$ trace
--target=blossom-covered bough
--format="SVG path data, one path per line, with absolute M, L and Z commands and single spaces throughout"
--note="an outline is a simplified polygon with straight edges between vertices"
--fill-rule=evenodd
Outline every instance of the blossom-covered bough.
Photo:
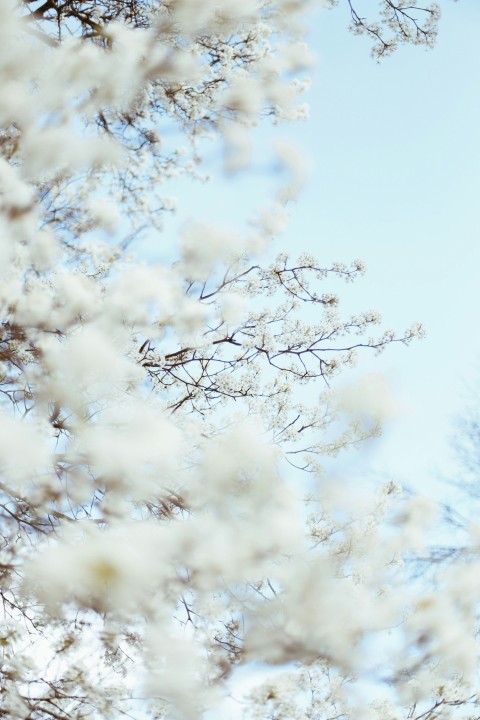
M 3 614 L 0 627 L 0 717 L 29 719 L 200 717 L 235 689 L 236 670 L 256 661 L 287 666 L 288 678 L 263 684 L 243 698 L 250 718 L 387 717 L 434 718 L 472 702 L 477 650 L 472 629 L 476 598 L 465 572 L 443 578 L 445 593 L 415 595 L 402 574 L 402 554 L 420 547 L 430 506 L 419 498 L 397 508 L 398 489 L 392 484 L 356 497 L 342 481 L 318 480 L 319 460 L 376 433 L 382 410 L 378 383 L 357 393 L 335 393 L 331 380 L 363 347 L 380 350 L 392 342 L 406 343 L 423 332 L 420 327 L 368 337 L 381 318 L 374 311 L 343 318 L 332 283 L 361 275 L 364 265 L 324 264 L 309 256 L 268 255 L 269 240 L 286 220 L 285 201 L 295 197 L 302 179 L 301 161 L 284 145 L 277 152 L 290 173 L 290 183 L 260 215 L 248 236 L 201 222 L 188 224 L 176 244 L 178 259 L 172 266 L 145 263 L 128 253 L 139 231 L 155 242 L 163 213 L 173 208 L 167 181 L 181 173 L 197 175 L 200 145 L 207 136 L 224 142 L 227 174 L 244 168 L 249 129 L 262 117 L 276 121 L 301 119 L 307 111 L 299 101 L 310 56 L 303 38 L 308 3 L 288 0 L 128 2 L 0 2 L 0 271 L 1 334 L 0 343 L 0 573 Z M 418 13 L 436 19 L 436 9 L 385 1 L 383 29 L 399 34 Z M 387 684 L 392 692 L 382 703 L 355 691 L 356 677 Z M 182 146 L 166 142 L 162 130 L 173 125 L 183 132 Z M 286 461 L 313 474 L 293 477 Z
M 410 0 L 382 0 L 380 4 L 379 18 L 371 21 L 370 14 L 371 10 L 366 3 L 347 0 L 351 19 L 350 29 L 356 34 L 366 36 L 373 42 L 372 55 L 378 59 L 387 56 L 396 50 L 400 44 L 412 44 L 433 47 L 437 37 L 438 22 L 440 17 L 440 5 L 436 3 L 425 4 Z M 328 4 L 334 6 L 338 5 L 339 0 L 327 0 Z M 364 15 L 368 7 L 368 16 Z

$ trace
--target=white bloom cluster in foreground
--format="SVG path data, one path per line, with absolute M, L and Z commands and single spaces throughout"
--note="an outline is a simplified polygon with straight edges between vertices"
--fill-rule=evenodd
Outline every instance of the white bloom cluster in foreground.
M 261 258 L 271 235 L 289 220 L 283 204 L 298 195 L 305 169 L 295 150 L 281 143 L 276 150 L 290 174 L 289 183 L 260 215 L 248 237 L 200 221 L 184 229 L 174 266 L 145 265 L 127 253 L 136 232 L 144 226 L 154 239 L 163 213 L 176 207 L 163 188 L 178 173 L 196 174 L 198 138 L 223 137 L 227 173 L 244 168 L 250 130 L 263 114 L 277 121 L 301 119 L 306 112 L 298 97 L 308 83 L 301 73 L 312 60 L 303 38 L 306 3 L 288 0 L 124 2 L 0 2 L 0 310 L 0 528 L 1 532 L 0 717 L 18 720 L 172 717 L 193 720 L 223 701 L 236 668 L 254 661 L 288 666 L 288 681 L 266 683 L 249 694 L 247 718 L 396 717 L 443 717 L 469 700 L 477 666 L 475 561 L 440 578 L 442 594 L 421 594 L 405 580 L 403 555 L 422 546 L 430 507 L 418 499 L 398 505 L 397 490 L 391 484 L 366 497 L 318 479 L 319 459 L 374 435 L 393 405 L 383 381 L 375 376 L 357 389 L 336 394 L 328 383 L 365 345 L 377 349 L 422 335 L 421 327 L 364 339 L 381 318 L 374 311 L 343 318 L 329 280 L 353 279 L 364 271 L 363 263 L 323 265 L 306 254 L 295 261 L 285 252 L 266 264 Z M 365 700 L 356 688 L 372 676 L 392 687 L 391 698 Z M 170 147 L 161 133 L 173 125 L 184 134 L 183 145 Z M 379 646 L 383 655 L 377 664 L 368 648 Z M 290 474 L 291 464 L 313 474 Z

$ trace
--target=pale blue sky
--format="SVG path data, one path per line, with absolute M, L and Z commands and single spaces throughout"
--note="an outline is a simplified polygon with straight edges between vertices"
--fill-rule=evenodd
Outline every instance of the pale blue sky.
M 392 473 L 400 472 L 420 490 L 427 468 L 444 464 L 450 421 L 466 402 L 464 383 L 473 377 L 480 356 L 479 309 L 480 222 L 479 215 L 480 166 L 480 46 L 478 39 L 480 4 L 475 0 L 444 3 L 438 45 L 432 52 L 406 47 L 379 66 L 369 59 L 363 39 L 344 36 L 340 9 L 323 17 L 319 40 L 320 65 L 311 99 L 312 121 L 307 129 L 315 150 L 316 177 L 303 196 L 302 226 L 311 217 L 318 217 L 318 236 L 342 255 L 357 254 L 365 260 L 370 271 L 358 288 L 360 303 L 379 308 L 389 324 L 399 328 L 417 319 L 426 324 L 427 338 L 406 350 L 391 348 L 376 364 L 385 372 L 405 410 L 390 428 L 376 464 L 385 463 Z
M 476 377 L 480 356 L 479 310 L 480 226 L 480 42 L 480 2 L 476 0 L 444 1 L 438 46 L 432 51 L 406 46 L 379 65 L 370 58 L 368 41 L 349 34 L 347 7 L 318 12 L 312 23 L 312 42 L 318 61 L 307 100 L 311 106 L 311 119 L 305 123 L 259 131 L 258 148 L 275 135 L 287 137 L 307 153 L 312 165 L 311 178 L 296 204 L 290 206 L 292 220 L 289 230 L 276 244 L 294 254 L 308 249 L 323 261 L 363 259 L 368 267 L 367 275 L 352 286 L 337 288 L 352 312 L 375 308 L 383 314 L 386 326 L 401 330 L 417 320 L 425 324 L 428 338 L 407 348 L 391 347 L 384 355 L 361 362 L 360 371 L 384 372 L 401 406 L 397 418 L 385 428 L 384 438 L 367 452 L 348 461 L 363 469 L 387 472 L 421 491 L 439 471 L 447 470 L 450 423 L 468 400 L 464 385 Z M 207 166 L 216 176 L 212 183 L 165 188 L 166 194 L 179 194 L 181 218 L 198 214 L 234 225 L 248 217 L 279 183 L 268 160 L 261 156 L 256 171 L 225 182 L 213 150 Z M 167 223 L 166 236 L 175 229 L 176 221 Z
M 465 383 L 474 376 L 480 355 L 479 310 L 480 220 L 480 94 L 478 85 L 480 66 L 480 4 L 476 0 L 444 3 L 437 48 L 430 52 L 407 46 L 379 66 L 369 59 L 365 40 L 343 34 L 344 13 L 340 9 L 322 16 L 319 31 L 319 66 L 310 100 L 312 119 L 303 138 L 315 149 L 316 174 L 301 200 L 303 211 L 297 221 L 301 234 L 308 232 L 309 218 L 321 245 L 341 256 L 358 255 L 367 262 L 368 274 L 355 289 L 361 306 L 379 308 L 388 324 L 398 328 L 418 319 L 426 325 L 427 339 L 406 349 L 392 348 L 374 364 L 386 374 L 404 410 L 386 432 L 380 452 L 369 454 L 369 461 L 421 489 L 429 470 L 445 468 L 450 421 L 466 402 Z

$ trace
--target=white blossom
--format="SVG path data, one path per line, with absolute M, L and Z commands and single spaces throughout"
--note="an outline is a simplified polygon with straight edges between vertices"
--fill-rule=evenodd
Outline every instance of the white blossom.
M 201 156 L 208 142 L 221 139 L 227 173 L 248 169 L 253 156 L 250 132 L 265 115 L 274 122 L 303 120 L 309 109 L 298 101 L 310 82 L 302 73 L 311 62 L 305 17 L 310 3 L 291 0 L 171 0 L 167 2 L 23 4 L 0 0 L 0 303 L 3 321 L 0 342 L 0 568 L 3 615 L 0 625 L 2 715 L 16 719 L 75 717 L 117 719 L 141 700 L 136 716 L 193 718 L 212 711 L 228 694 L 235 669 L 260 662 L 281 666 L 299 662 L 283 683 L 272 678 L 249 694 L 250 718 L 395 717 L 402 702 L 435 704 L 439 685 L 457 699 L 473 683 L 478 651 L 475 630 L 477 559 L 440 577 L 444 594 L 416 591 L 400 571 L 404 554 L 425 546 L 431 505 L 420 498 L 404 502 L 391 484 L 357 501 L 322 485 L 321 460 L 373 436 L 395 407 L 386 383 L 378 374 L 337 391 L 324 391 L 336 374 L 353 363 L 363 345 L 379 351 L 392 342 L 407 344 L 424 333 L 421 326 L 364 339 L 381 320 L 376 310 L 344 316 L 334 282 L 354 279 L 365 270 L 363 262 L 324 264 L 309 254 L 270 256 L 270 240 L 288 226 L 287 201 L 296 200 L 307 173 L 299 152 L 282 141 L 275 150 L 288 178 L 271 202 L 259 208 L 248 233 L 221 228 L 211 218 L 185 223 L 179 238 L 159 234 L 164 213 L 178 208 L 168 184 L 178 176 L 206 179 Z M 395 705 L 356 702 L 354 687 L 372 674 L 392 686 Z M 135 255 L 135 238 L 143 231 L 142 242 L 157 243 L 164 261 L 148 263 Z M 395 649 L 381 674 L 365 650 L 370 642 Z M 382 39 L 375 26 L 353 18 L 356 31 Z M 385 26 L 397 43 L 398 27 L 388 15 Z M 434 6 L 425 33 L 431 38 L 437 13 Z M 420 43 L 410 26 L 406 38 Z

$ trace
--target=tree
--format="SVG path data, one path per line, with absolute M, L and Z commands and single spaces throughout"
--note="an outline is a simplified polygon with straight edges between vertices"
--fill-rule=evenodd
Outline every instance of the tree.
M 303 40 L 304 4 L 279 0 L 238 2 L 57 2 L 0 5 L 1 147 L 1 428 L 0 525 L 2 533 L 1 717 L 18 718 L 198 717 L 221 699 L 236 668 L 255 660 L 292 667 L 288 697 L 269 685 L 250 697 L 250 717 L 349 716 L 385 717 L 385 707 L 358 708 L 348 690 L 356 673 L 371 672 L 392 684 L 414 718 L 431 717 L 467 698 L 467 683 L 451 677 L 475 666 L 468 607 L 455 626 L 467 653 L 437 635 L 437 604 L 428 594 L 416 605 L 400 571 L 402 554 L 418 545 L 428 508 L 416 498 L 397 513 L 395 526 L 387 521 L 398 490 L 390 483 L 362 502 L 324 490 L 308 475 L 294 487 L 287 473 L 288 462 L 315 475 L 321 454 L 336 453 L 378 431 L 377 406 L 365 411 L 329 387 L 335 374 L 354 360 L 355 350 L 408 342 L 422 332 L 418 325 L 398 336 L 389 331 L 372 340 L 364 337 L 381 319 L 372 311 L 343 319 L 337 295 L 321 282 L 355 278 L 364 271 L 362 263 L 324 265 L 308 255 L 293 261 L 284 253 L 265 261 L 268 240 L 286 220 L 285 202 L 296 195 L 302 176 L 300 160 L 284 145 L 278 153 L 290 172 L 290 182 L 260 215 L 249 237 L 204 224 L 190 224 L 179 241 L 178 261 L 171 267 L 144 264 L 129 253 L 138 232 L 154 234 L 171 202 L 162 196 L 162 187 L 175 173 L 195 174 L 200 142 L 209 133 L 225 142 L 227 173 L 243 168 L 248 131 L 259 119 L 296 120 L 306 112 L 296 101 L 307 83 L 301 73 L 310 60 Z M 431 43 L 436 7 L 427 8 L 427 29 L 420 30 L 410 4 L 385 2 L 384 26 L 407 39 Z M 388 660 L 386 673 L 364 661 L 361 644 L 401 623 L 401 650 Z M 166 123 L 180 127 L 191 150 L 166 146 L 160 128 Z M 457 618 L 457 597 L 447 593 L 442 618 Z M 422 675 L 435 659 L 437 667 L 426 683 Z M 349 2 L 352 18 L 367 27 Z M 406 34 L 409 21 L 419 34 Z

